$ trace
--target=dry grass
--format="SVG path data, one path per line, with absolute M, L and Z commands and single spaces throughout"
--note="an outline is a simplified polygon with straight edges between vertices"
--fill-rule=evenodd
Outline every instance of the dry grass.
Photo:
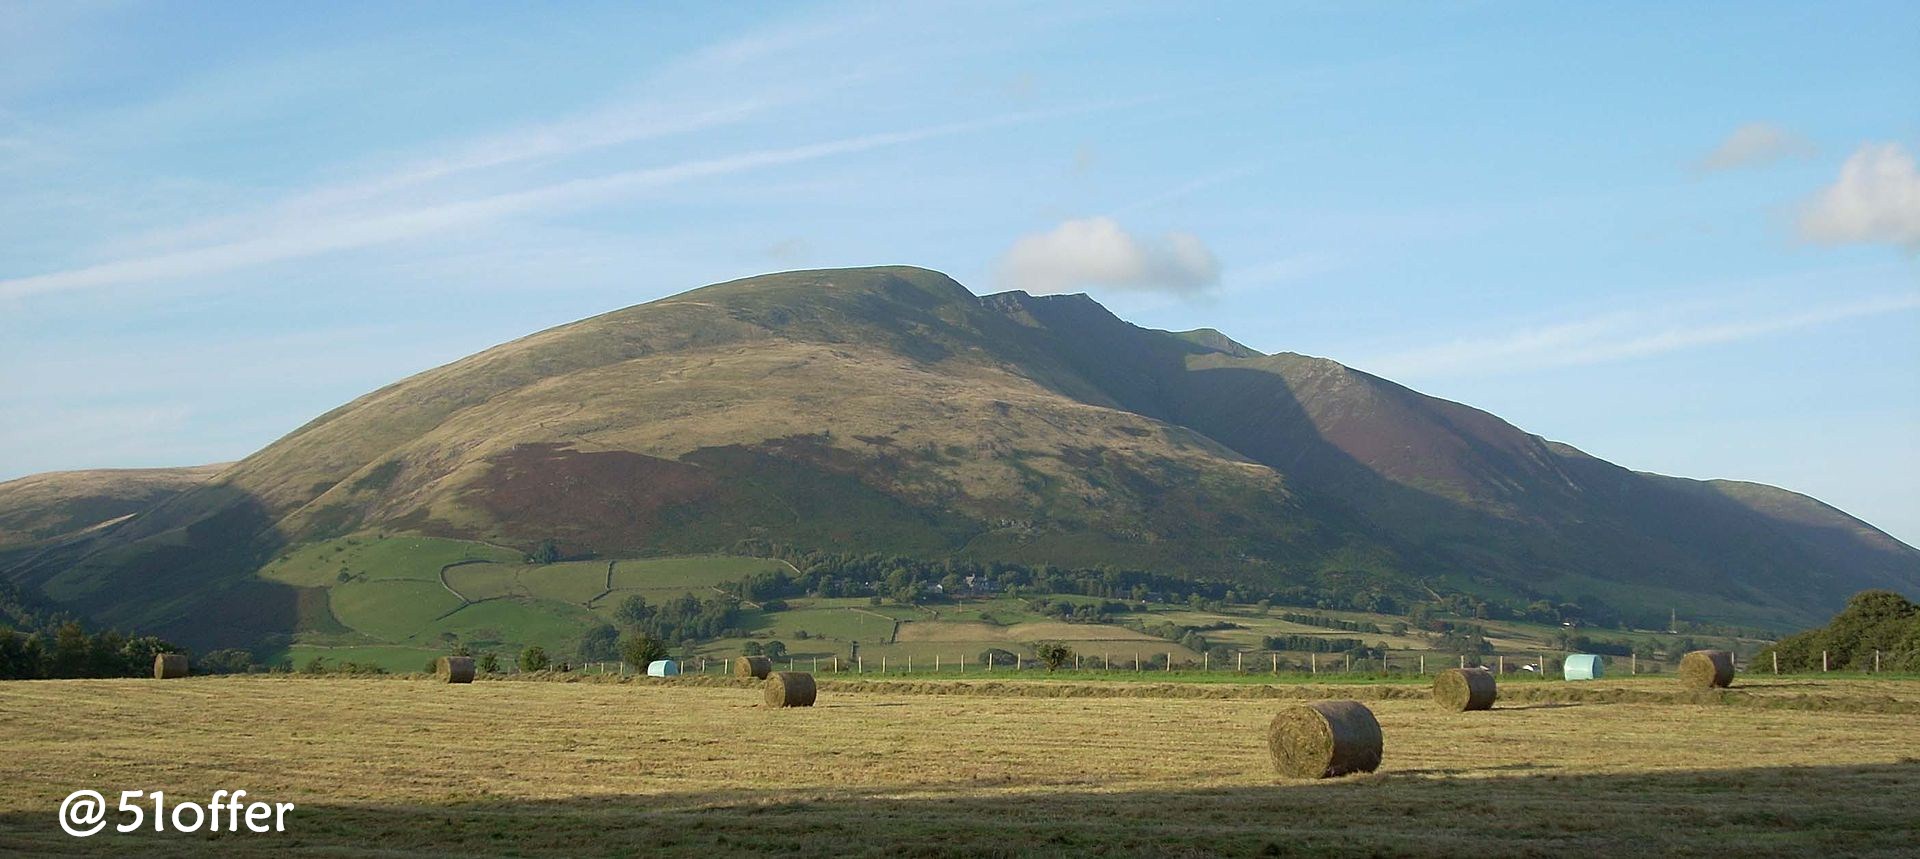
M 1829 682 L 1830 712 L 1687 703 L 1517 704 L 1505 694 L 1496 710 L 1468 715 L 1436 711 L 1422 687 L 1342 687 L 1342 698 L 1384 688 L 1369 704 L 1385 731 L 1385 760 L 1376 774 L 1307 785 L 1275 777 L 1263 743 L 1277 702 L 1252 698 L 929 696 L 873 684 L 824 682 L 821 703 L 810 709 L 762 709 L 756 683 L 480 683 L 454 687 L 404 680 L 213 677 L 173 681 L 56 681 L 0 683 L 0 854 L 37 855 L 113 847 L 146 856 L 222 854 L 267 856 L 672 855 L 1253 855 L 1312 851 L 1320 855 L 1725 855 L 1905 856 L 1920 836 L 1920 745 L 1909 713 L 1851 713 L 1844 701 L 1915 701 L 1916 684 Z M 165 790 L 177 799 L 242 787 L 261 800 L 298 802 L 286 835 L 104 834 L 80 843 L 59 832 L 52 815 L 60 799 L 76 788 Z

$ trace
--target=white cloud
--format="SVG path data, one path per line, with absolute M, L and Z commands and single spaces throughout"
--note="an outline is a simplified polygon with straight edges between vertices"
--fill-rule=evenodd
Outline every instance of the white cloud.
M 1832 304 L 1796 312 L 1701 319 L 1696 309 L 1684 308 L 1608 313 L 1577 321 L 1526 328 L 1498 336 L 1466 339 L 1384 355 L 1358 364 L 1371 372 L 1401 380 L 1467 376 L 1613 362 L 1710 345 L 1739 341 L 1851 319 L 1920 310 L 1920 293 L 1887 295 Z
M 1757 122 L 1743 125 L 1736 129 L 1712 151 L 1695 164 L 1697 171 L 1708 172 L 1747 167 L 1763 166 L 1791 158 L 1811 157 L 1816 151 L 1814 144 L 1805 138 L 1769 123 Z
M 1050 231 L 1027 236 L 1016 241 L 1000 260 L 1000 278 L 1008 287 L 1040 294 L 1067 292 L 1090 286 L 1187 294 L 1205 290 L 1219 283 L 1219 263 L 1198 236 L 1172 231 L 1157 237 L 1139 237 L 1129 233 L 1110 217 L 1068 220 Z
M 1897 143 L 1863 144 L 1844 164 L 1837 180 L 1808 203 L 1800 218 L 1799 229 L 1803 238 L 1822 243 L 1890 243 L 1920 251 L 1920 173 L 1913 156 Z

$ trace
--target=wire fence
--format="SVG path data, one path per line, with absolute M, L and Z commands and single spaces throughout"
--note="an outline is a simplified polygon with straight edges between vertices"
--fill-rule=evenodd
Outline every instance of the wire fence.
M 769 657 L 776 669 L 840 675 L 919 676 L 1040 673 L 1269 675 L 1340 676 L 1429 676 L 1451 668 L 1483 667 L 1505 676 L 1562 677 L 1568 652 L 1540 651 L 1468 655 L 1421 651 L 1388 652 L 1378 656 L 1358 657 L 1345 653 L 1302 653 L 1263 651 L 1236 651 L 1216 657 L 1214 653 L 1182 658 L 1177 651 L 1144 649 L 1120 651 L 1076 652 L 1052 666 L 1039 659 L 1002 650 L 992 655 L 965 653 L 868 657 L 812 654 Z M 1669 674 L 1678 660 L 1642 659 L 1635 655 L 1601 655 L 1602 675 L 1631 676 Z M 696 657 L 676 662 L 677 673 L 721 675 L 732 673 L 731 660 L 719 657 Z M 577 664 L 558 664 L 553 668 L 597 674 L 645 674 L 647 669 L 615 661 L 596 661 Z M 1806 673 L 1783 670 L 1776 654 L 1757 666 L 1735 655 L 1736 671 L 1781 674 Z M 1902 663 L 1903 654 L 1875 650 L 1865 672 L 1877 674 Z M 1843 670 L 1823 651 L 1821 672 Z

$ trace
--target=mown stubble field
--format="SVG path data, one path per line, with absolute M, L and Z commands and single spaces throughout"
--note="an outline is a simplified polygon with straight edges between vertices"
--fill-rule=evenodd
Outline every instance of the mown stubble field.
M 71 854 L 297 856 L 927 855 L 1699 855 L 1913 856 L 1920 830 L 1920 682 L 1780 681 L 1756 689 L 1783 699 L 1821 695 L 1788 708 L 1632 701 L 1510 703 L 1489 713 L 1444 714 L 1403 686 L 1369 700 L 1387 735 L 1381 772 L 1334 782 L 1295 782 L 1272 774 L 1263 728 L 1282 700 L 1248 698 L 1034 697 L 952 687 L 829 684 L 815 709 L 762 710 L 756 689 L 682 684 L 493 682 L 451 687 L 420 679 L 240 677 L 167 681 L 41 681 L 0 684 L 0 854 Z M 246 789 L 252 799 L 297 803 L 284 834 L 102 833 L 83 840 L 64 835 L 54 819 L 59 800 L 75 789 L 156 791 L 204 803 L 213 790 Z M 1672 688 L 1669 681 L 1610 684 L 1646 699 Z

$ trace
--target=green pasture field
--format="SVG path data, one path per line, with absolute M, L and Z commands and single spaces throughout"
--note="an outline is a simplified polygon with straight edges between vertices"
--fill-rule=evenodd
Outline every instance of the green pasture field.
M 436 581 L 443 566 L 463 560 L 482 559 L 505 563 L 519 562 L 523 556 L 512 550 L 476 542 L 404 535 L 361 534 L 301 546 L 276 559 L 260 571 L 261 577 L 290 584 L 311 587 L 329 587 L 339 583 L 340 574 L 369 579 L 410 579 Z

